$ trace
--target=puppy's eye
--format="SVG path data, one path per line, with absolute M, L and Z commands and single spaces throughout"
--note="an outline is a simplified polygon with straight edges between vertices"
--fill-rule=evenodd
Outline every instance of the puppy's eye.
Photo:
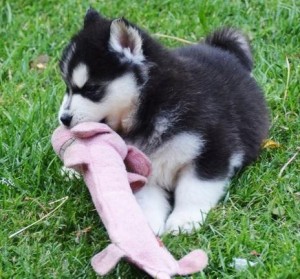
M 84 87 L 83 90 L 82 94 L 86 97 L 94 101 L 98 101 L 104 96 L 105 90 L 105 86 L 93 85 L 88 85 Z
M 84 85 L 83 91 L 87 93 L 94 92 L 98 91 L 100 87 L 101 86 L 95 85 L 86 85 L 85 87 Z

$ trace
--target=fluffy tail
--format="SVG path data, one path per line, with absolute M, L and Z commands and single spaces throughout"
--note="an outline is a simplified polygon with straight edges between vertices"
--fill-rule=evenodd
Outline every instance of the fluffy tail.
M 239 31 L 232 28 L 225 28 L 216 31 L 210 35 L 205 39 L 205 43 L 218 48 L 228 51 L 237 57 L 242 65 L 249 71 L 251 71 L 253 64 L 251 50 L 249 42 L 247 37 L 245 36 Z

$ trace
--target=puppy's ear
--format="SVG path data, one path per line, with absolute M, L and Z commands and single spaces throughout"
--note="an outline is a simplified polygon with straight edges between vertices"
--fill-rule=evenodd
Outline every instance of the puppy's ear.
M 101 19 L 101 15 L 95 10 L 91 7 L 87 10 L 84 20 L 84 27 L 86 27 L 91 24 L 96 22 L 97 21 Z
M 129 25 L 125 20 L 121 18 L 122 19 L 117 19 L 112 21 L 110 29 L 110 35 L 109 44 L 110 50 L 118 54 L 119 59 L 123 63 L 128 63 L 141 64 L 145 59 L 143 55 L 142 46 L 142 38 L 138 30 L 132 26 Z

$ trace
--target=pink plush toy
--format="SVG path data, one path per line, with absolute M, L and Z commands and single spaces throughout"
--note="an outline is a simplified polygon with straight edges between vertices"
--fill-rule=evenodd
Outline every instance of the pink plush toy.
M 146 183 L 146 178 L 150 173 L 150 163 L 144 154 L 132 147 L 127 146 L 121 137 L 104 124 L 98 123 L 81 123 L 70 130 L 63 127 L 57 128 L 52 137 L 53 148 L 63 161 L 65 166 L 79 171 L 83 174 L 85 182 L 89 189 L 92 199 L 112 242 L 107 248 L 93 257 L 91 262 L 94 269 L 99 275 L 106 275 L 123 257 L 135 264 L 154 278 L 165 279 L 177 274 L 184 275 L 200 271 L 206 267 L 208 261 L 206 253 L 201 250 L 195 250 L 177 262 L 173 257 L 156 237 L 148 225 L 139 206 L 136 201 L 129 183 L 136 188 Z M 129 174 L 126 169 L 126 165 L 130 172 Z

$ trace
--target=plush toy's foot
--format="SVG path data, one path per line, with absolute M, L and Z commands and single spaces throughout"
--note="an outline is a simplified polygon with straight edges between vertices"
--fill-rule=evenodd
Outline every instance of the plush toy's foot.
M 171 276 L 165 273 L 161 273 L 157 274 L 158 275 L 154 278 L 161 279 L 171 279 Z
M 112 244 L 110 244 L 107 248 L 102 251 L 94 256 L 91 261 L 91 264 L 96 273 L 103 276 L 113 269 L 124 255 L 125 255 L 124 252 L 119 249 L 116 245 Z
M 206 267 L 208 263 L 208 259 L 207 255 L 204 251 L 200 250 L 195 250 L 190 253 L 182 258 L 182 259 L 178 261 L 179 267 L 178 275 L 186 275 L 201 271 Z
M 152 277 L 156 279 L 171 279 L 171 276 L 165 272 L 154 270 L 150 268 L 144 267 L 143 266 L 144 271 L 145 271 Z

